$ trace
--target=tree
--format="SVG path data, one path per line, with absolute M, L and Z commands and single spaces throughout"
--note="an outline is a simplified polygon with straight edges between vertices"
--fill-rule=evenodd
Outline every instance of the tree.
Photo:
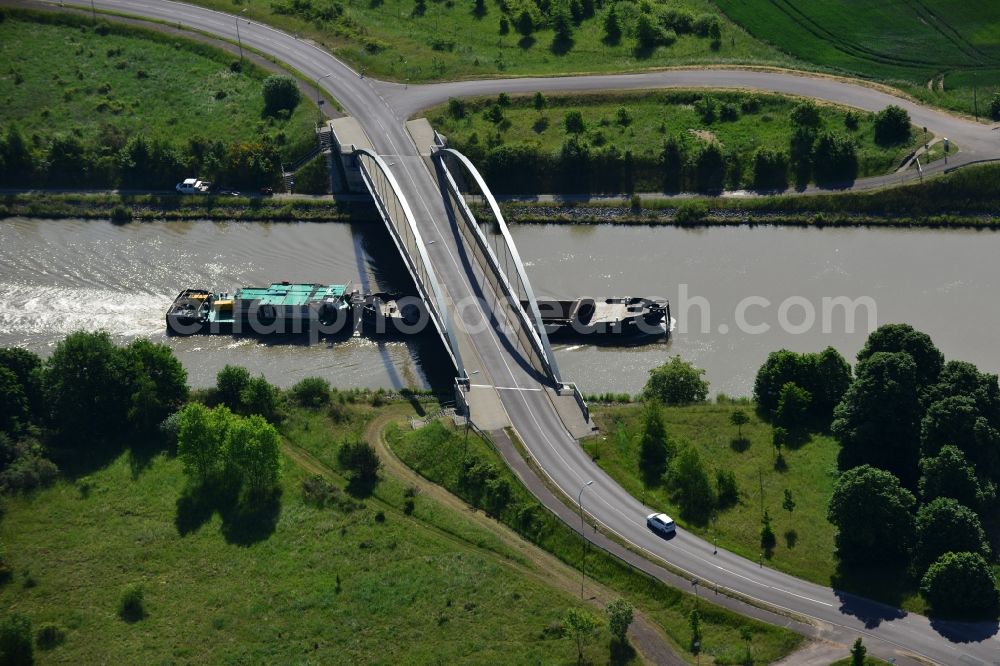
M 219 400 L 233 410 L 239 410 L 241 406 L 242 394 L 243 390 L 249 385 L 251 378 L 249 371 L 245 368 L 227 364 L 217 375 L 216 388 Z
M 355 479 L 368 484 L 374 483 L 381 465 L 380 459 L 372 446 L 362 441 L 349 442 L 342 445 L 338 454 L 338 461 L 342 467 L 349 471 Z
M 229 480 L 240 488 L 242 499 L 252 502 L 268 497 L 277 489 L 280 476 L 280 436 L 273 426 L 260 415 L 254 414 L 247 417 L 233 420 L 226 435 L 226 442 L 223 450 L 224 470 Z
M 842 471 L 861 464 L 869 464 L 895 473 L 907 487 L 916 487 L 919 455 L 919 419 L 921 413 L 916 366 L 909 354 L 901 353 L 877 352 L 858 363 L 856 379 L 846 393 L 842 402 L 835 410 L 831 431 L 841 444 L 839 464 Z
M 927 334 L 916 330 L 909 324 L 884 324 L 870 334 L 863 348 L 856 354 L 859 364 L 878 352 L 897 352 L 909 354 L 916 366 L 916 376 L 920 390 L 924 390 L 936 383 L 944 366 L 944 357 Z
M 705 401 L 708 394 L 709 383 L 702 378 L 705 373 L 704 369 L 695 368 L 691 363 L 683 360 L 678 356 L 674 356 L 661 366 L 652 369 L 643 393 L 646 398 L 657 400 L 662 404 L 671 405 L 679 405 Z
M 793 382 L 788 382 L 781 388 L 777 408 L 775 412 L 775 423 L 793 433 L 800 433 L 808 427 L 808 418 L 812 397 L 810 393 Z
M 818 108 L 814 102 L 810 101 L 803 101 L 795 106 L 791 113 L 791 119 L 794 126 L 797 127 L 818 128 L 821 123 L 821 117 Z
M 625 642 L 628 629 L 632 622 L 634 609 L 631 603 L 621 598 L 612 601 L 607 605 L 606 610 L 608 617 L 608 623 L 609 629 L 613 637 L 621 643 Z
M 760 544 L 764 551 L 769 553 L 773 549 L 776 544 L 776 537 L 771 522 L 768 510 L 766 508 L 761 520 L 760 537 Z
M 28 400 L 23 388 L 16 375 L 7 368 L 0 367 L 0 432 L 15 434 L 30 420 L 30 412 Z
M 528 9 L 523 9 L 515 21 L 515 27 L 519 33 L 525 37 L 530 36 L 534 31 L 535 27 L 535 23 L 531 13 Z
M 725 177 L 725 157 L 721 147 L 717 142 L 713 141 L 703 145 L 694 158 L 694 173 L 696 189 L 703 192 L 719 192 L 724 189 Z
M 291 390 L 292 395 L 297 402 L 303 406 L 315 408 L 324 406 L 329 403 L 331 394 L 330 383 L 326 380 L 319 377 L 308 377 L 302 379 L 293 386 Z
M 921 448 L 925 455 L 934 455 L 945 445 L 954 445 L 986 473 L 996 468 L 996 461 L 1000 447 L 1000 433 L 980 411 L 974 398 L 966 395 L 945 397 L 929 406 L 921 423 Z
M 264 80 L 262 90 L 264 101 L 264 114 L 273 115 L 282 110 L 293 111 L 300 101 L 300 92 L 295 80 L 288 76 L 282 75 L 271 75 Z
M 558 2 L 555 7 L 550 20 L 554 34 L 552 46 L 556 52 L 565 52 L 572 44 L 572 40 L 573 20 L 569 10 L 564 3 Z
M 994 611 L 997 605 L 997 594 L 995 577 L 989 565 L 983 557 L 977 553 L 961 552 L 950 552 L 943 555 L 931 565 L 922 579 L 920 588 L 923 595 L 931 604 L 932 608 L 938 613 L 962 615 L 984 613 Z
M 276 388 L 267 381 L 264 377 L 260 376 L 250 380 L 240 393 L 240 401 L 241 411 L 246 414 L 256 414 L 273 423 L 280 420 L 279 409 L 279 394 Z
M 813 153 L 817 132 L 815 128 L 802 126 L 797 126 L 793 130 L 789 143 L 789 154 L 796 180 L 796 185 L 804 187 L 810 180 L 812 173 Z
M 566 132 L 572 134 L 582 134 L 585 130 L 585 126 L 581 111 L 574 110 L 569 112 L 565 115 L 564 124 Z
M 790 516 L 791 516 L 796 506 L 796 503 L 793 497 L 792 491 L 789 489 L 784 489 L 782 508 L 789 512 Z
M 961 450 L 953 446 L 943 446 L 936 457 L 921 458 L 920 465 L 921 476 L 919 482 L 919 494 L 924 503 L 929 503 L 937 498 L 946 497 L 952 498 L 965 505 L 977 509 L 985 505 L 989 499 L 977 479 L 974 468 L 967 461 Z
M 716 470 L 716 486 L 717 502 L 720 508 L 725 507 L 732 506 L 738 503 L 739 497 L 738 487 L 735 475 L 731 470 Z
M 13 373 L 27 400 L 30 412 L 33 417 L 41 416 L 42 406 L 41 383 L 42 363 L 41 359 L 37 354 L 18 347 L 0 348 L 0 368 L 5 368 Z
M 812 162 L 814 178 L 818 184 L 828 186 L 839 186 L 851 183 L 857 178 L 858 166 L 857 146 L 851 138 L 829 132 L 821 132 L 818 137 L 813 148 Z
M 753 185 L 756 190 L 784 190 L 788 184 L 788 175 L 789 161 L 786 153 L 768 148 L 759 148 L 754 156 L 753 171 Z
M 570 608 L 566 615 L 565 622 L 577 643 L 578 651 L 578 663 L 583 664 L 583 651 L 585 642 L 592 636 L 600 625 L 596 617 L 584 609 Z
M 617 13 L 616 7 L 617 3 L 611 3 L 610 7 L 605 16 L 604 23 L 604 41 L 609 45 L 613 46 L 619 44 L 621 40 L 622 32 L 620 20 Z M 997 97 L 1000 98 L 1000 93 Z
M 691 651 L 696 654 L 700 652 L 702 635 L 700 611 L 696 608 L 690 611 L 689 616 L 689 625 L 691 629 Z
M 647 484 L 657 483 L 667 468 L 668 459 L 671 452 L 661 407 L 653 401 L 648 401 L 643 412 L 643 428 L 640 443 L 639 460 L 640 470 Z
M 214 481 L 222 470 L 223 464 L 223 450 L 227 440 L 229 430 L 235 420 L 231 411 L 223 406 L 210 409 L 199 403 L 193 402 L 188 404 L 179 412 L 177 434 L 177 454 L 183 465 L 186 474 L 197 484 L 203 485 Z
M 533 99 L 533 106 L 535 110 L 541 112 L 545 108 L 547 104 L 547 100 L 545 96 L 542 92 L 539 91 L 534 94 Z
M 938 498 L 920 508 L 916 517 L 916 538 L 914 552 L 915 563 L 921 571 L 947 552 L 973 552 L 989 559 L 990 551 L 987 538 L 979 519 L 975 512 L 951 498 Z
M 842 562 L 854 564 L 888 563 L 897 562 L 905 558 L 914 537 L 914 520 L 911 512 L 915 504 L 914 496 L 899 484 L 899 480 L 889 472 L 865 464 L 844 472 L 837 481 L 828 509 L 827 519 L 839 530 L 836 536 L 837 552 Z
M 911 120 L 907 111 L 898 106 L 891 105 L 875 114 L 874 123 L 875 141 L 881 145 L 895 145 L 904 143 L 910 139 L 911 133 Z
M 663 40 L 663 30 L 649 14 L 641 13 L 637 19 L 635 27 L 638 51 L 648 54 Z
M 687 445 L 675 458 L 672 464 L 669 477 L 672 493 L 680 507 L 682 516 L 696 522 L 704 522 L 713 510 L 716 500 L 706 470 L 697 450 Z
M 112 341 L 108 333 L 74 332 L 63 339 L 46 362 L 42 381 L 49 422 L 58 435 L 76 444 L 97 443 L 120 435 L 126 419 L 128 400 L 129 373 L 123 352 Z
M 850 652 L 851 666 L 865 666 L 867 650 L 863 644 L 862 638 L 858 637 L 852 646 Z
M 738 428 L 738 440 L 743 441 L 742 430 L 742 426 L 747 425 L 751 420 L 744 410 L 738 409 L 730 414 L 730 423 Z
M 128 420 L 135 433 L 147 435 L 151 434 L 165 418 L 182 407 L 188 398 L 187 373 L 168 346 L 140 338 L 129 344 L 123 351 L 132 381 L 128 413 Z
M 34 663 L 32 624 L 29 617 L 20 613 L 14 613 L 4 618 L 0 626 L 0 663 L 13 666 L 20 666 L 29 665 Z
M 683 184 L 682 180 L 685 162 L 687 158 L 684 146 L 676 137 L 671 136 L 665 141 L 660 156 L 660 162 L 662 167 L 664 191 L 673 192 L 681 191 Z

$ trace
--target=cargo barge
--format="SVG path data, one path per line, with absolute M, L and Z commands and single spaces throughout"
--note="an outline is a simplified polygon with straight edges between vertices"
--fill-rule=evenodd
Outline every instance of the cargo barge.
M 216 334 L 255 335 L 298 334 L 318 331 L 326 336 L 344 333 L 384 335 L 414 335 L 425 331 L 430 323 L 423 303 L 418 297 L 382 292 L 362 294 L 348 285 L 280 282 L 264 287 L 242 287 L 231 294 L 200 289 L 186 289 L 177 296 L 166 313 L 167 332 L 171 335 Z M 672 327 L 669 303 L 664 300 L 633 297 L 602 298 L 582 298 L 567 300 L 544 299 L 536 302 L 547 334 L 556 337 L 669 335 Z M 526 300 L 521 306 L 528 308 Z

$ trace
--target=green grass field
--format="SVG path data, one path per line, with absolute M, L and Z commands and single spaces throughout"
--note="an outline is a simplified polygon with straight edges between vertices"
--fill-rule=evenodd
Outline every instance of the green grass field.
M 546 107 L 539 111 L 533 108 L 533 96 L 515 96 L 504 113 L 504 120 L 497 124 L 485 116 L 497 98 L 475 98 L 467 101 L 468 110 L 463 118 L 456 118 L 445 104 L 428 110 L 426 114 L 434 127 L 443 133 L 458 150 L 472 154 L 479 154 L 488 146 L 507 144 L 534 145 L 539 153 L 555 154 L 571 135 L 564 126 L 567 112 L 580 111 L 586 128 L 581 136 L 595 152 L 615 147 L 621 154 L 629 150 L 637 160 L 652 163 L 654 170 L 665 140 L 669 137 L 675 137 L 693 147 L 704 141 L 718 140 L 726 153 L 736 156 L 747 179 L 751 176 L 753 153 L 763 145 L 787 151 L 792 134 L 791 111 L 801 100 L 785 96 L 714 91 L 647 91 L 636 93 L 581 95 L 553 95 L 546 98 Z M 923 143 L 923 134 L 915 131 L 911 141 L 905 145 L 884 147 L 874 143 L 874 114 L 857 111 L 858 129 L 848 130 L 844 124 L 848 109 L 824 104 L 820 109 L 823 128 L 852 137 L 858 147 L 859 177 L 893 172 L 902 159 Z M 721 104 L 731 104 L 738 109 L 738 119 L 704 122 L 691 103 L 704 95 L 713 97 Z M 759 108 L 750 111 L 737 108 L 749 98 L 759 101 Z M 622 107 L 627 111 L 628 124 L 621 123 L 617 115 Z
M 495 0 L 485 0 L 486 15 L 476 16 L 472 0 L 430 0 L 421 16 L 413 0 L 320 0 L 269 2 L 242 0 L 194 0 L 198 4 L 234 14 L 247 7 L 247 16 L 313 39 L 332 52 L 371 75 L 396 80 L 422 81 L 535 74 L 546 75 L 592 72 L 624 71 L 710 62 L 724 64 L 769 63 L 779 65 L 791 64 L 793 60 L 750 36 L 723 17 L 721 45 L 718 51 L 712 50 L 709 39 L 682 33 L 672 46 L 662 46 L 643 58 L 636 55 L 636 39 L 627 32 L 618 45 L 604 44 L 604 16 L 611 3 L 600 3 L 593 18 L 586 18 L 573 29 L 573 45 L 563 54 L 552 48 L 554 30 L 544 27 L 525 40 L 512 25 L 508 34 L 500 35 L 501 4 Z M 676 0 L 668 6 L 689 11 L 696 16 L 702 13 L 720 14 L 714 4 L 706 0 Z M 630 8 L 621 15 L 637 16 L 640 4 L 629 2 Z M 507 6 L 518 6 L 513 0 L 506 0 Z
M 902 0 L 862 3 L 851 0 L 831 0 L 824 2 L 805 0 L 717 0 L 718 6 L 732 19 L 760 39 L 801 60 L 853 75 L 880 80 L 896 85 L 929 102 L 971 113 L 973 109 L 973 84 L 978 84 L 980 114 L 994 91 L 1000 88 L 1000 4 L 993 2 L 969 2 L 965 0 Z
M 835 527 L 826 520 L 827 507 L 838 473 L 836 462 L 838 444 L 830 436 L 814 435 L 809 442 L 796 449 L 785 449 L 783 453 L 788 469 L 776 471 L 771 426 L 753 415 L 753 406 L 724 403 L 665 408 L 667 432 L 676 442 L 688 442 L 697 448 L 714 484 L 715 469 L 734 471 L 741 498 L 737 505 L 716 513 L 707 525 L 694 525 L 679 521 L 684 528 L 754 561 L 763 556 L 764 564 L 801 578 L 882 599 L 918 613 L 927 610 L 912 581 L 904 575 L 880 573 L 861 576 L 839 571 L 834 554 Z M 679 510 L 662 484 L 651 487 L 644 483 L 638 470 L 638 434 L 640 430 L 641 405 L 597 407 L 594 412 L 602 433 L 583 442 L 583 446 L 596 462 L 634 496 L 678 519 Z M 777 544 L 770 558 L 762 553 L 759 535 L 762 503 L 771 516 Z M 751 415 L 751 424 L 743 427 L 743 436 L 751 442 L 745 451 L 733 446 L 738 430 L 728 422 L 732 412 L 739 407 Z M 796 506 L 791 514 L 781 508 L 785 489 L 791 490 Z
M 74 134 L 86 144 L 108 145 L 121 143 L 138 132 L 183 147 L 194 137 L 210 140 L 249 141 L 263 134 L 273 137 L 286 155 L 296 155 L 313 145 L 317 108 L 304 98 L 287 121 L 263 116 L 262 80 L 268 73 L 247 63 L 240 75 L 229 70 L 234 57 L 206 45 L 150 31 L 113 24 L 108 34 L 100 35 L 86 19 L 39 14 L 46 22 L 31 20 L 32 14 L 13 13 L 0 25 L 0 97 L 5 101 L 0 126 L 16 122 L 26 137 L 47 141 L 55 134 Z
M 178 530 L 178 500 L 185 483 L 179 461 L 161 454 L 136 473 L 126 455 L 88 477 L 92 488 L 86 497 L 71 481 L 60 481 L 48 490 L 6 500 L 0 538 L 15 576 L 0 588 L 0 607 L 29 615 L 35 626 L 54 621 L 66 629 L 66 642 L 50 651 L 36 650 L 39 663 L 527 663 L 574 663 L 577 649 L 572 638 L 544 638 L 541 631 L 575 605 L 573 594 L 545 584 L 544 575 L 487 530 L 431 498 L 417 496 L 412 517 L 403 514 L 403 484 L 387 477 L 376 496 L 358 501 L 358 508 L 317 508 L 303 501 L 299 484 L 312 472 L 285 456 L 281 509 L 272 534 L 248 540 L 228 529 L 218 515 L 183 535 Z M 116 606 L 121 588 L 134 581 L 143 584 L 146 618 L 130 624 L 117 617 Z M 293 445 L 300 438 L 308 440 L 311 427 L 334 430 L 323 414 L 293 414 L 286 430 Z M 595 663 L 607 657 L 608 635 L 603 628 L 587 646 L 587 658 Z M 373 410 L 359 406 L 338 433 L 352 437 Z M 331 473 L 334 484 L 342 488 L 344 480 Z
M 494 465 L 513 490 L 511 508 L 499 515 L 502 521 L 513 526 L 518 522 L 518 507 L 533 507 L 539 528 L 534 539 L 540 546 L 573 566 L 577 566 L 582 555 L 579 537 L 540 506 L 509 470 L 494 449 L 473 434 L 467 439 L 440 423 L 433 423 L 415 431 L 389 428 L 386 437 L 394 453 L 423 476 L 462 497 L 468 496 L 461 482 L 460 462 L 467 456 Z M 651 581 L 602 552 L 591 548 L 586 561 L 587 576 L 620 591 L 664 631 L 678 650 L 693 662 L 696 658 L 689 652 L 690 632 L 687 617 L 697 601 L 693 596 Z M 701 603 L 704 637 L 701 657 L 703 663 L 732 664 L 742 663 L 744 651 L 738 628 L 744 624 L 752 628 L 754 663 L 770 663 L 793 651 L 803 638 L 786 630 L 741 617 L 723 609 Z

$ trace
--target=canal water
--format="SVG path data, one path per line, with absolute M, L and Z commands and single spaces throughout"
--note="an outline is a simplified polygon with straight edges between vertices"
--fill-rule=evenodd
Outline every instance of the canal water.
M 621 347 L 574 339 L 554 345 L 562 374 L 588 392 L 640 390 L 650 369 L 676 353 L 705 369 L 713 393 L 750 394 L 754 374 L 768 352 L 783 347 L 805 352 L 832 345 L 852 361 L 872 325 L 904 320 L 930 333 L 947 357 L 968 360 L 993 373 L 1000 370 L 998 288 L 1000 284 L 1000 234 L 992 232 L 875 229 L 723 228 L 686 230 L 669 227 L 643 227 L 538 225 L 517 227 L 512 231 L 537 295 L 564 298 L 583 296 L 655 296 L 669 298 L 678 324 L 671 341 L 655 338 Z M 164 222 L 117 226 L 97 221 L 12 219 L 0 222 L 0 346 L 21 345 L 44 355 L 69 331 L 106 329 L 121 342 L 141 335 L 170 345 L 197 387 L 211 384 L 217 371 L 227 363 L 240 364 L 284 387 L 310 374 L 325 377 L 338 387 L 421 388 L 450 381 L 446 362 L 434 338 L 417 341 L 375 341 L 360 337 L 317 344 L 205 336 L 167 338 L 162 315 L 176 293 L 185 286 L 224 289 L 279 280 L 356 283 L 364 290 L 407 291 L 410 282 L 383 227 L 373 224 Z

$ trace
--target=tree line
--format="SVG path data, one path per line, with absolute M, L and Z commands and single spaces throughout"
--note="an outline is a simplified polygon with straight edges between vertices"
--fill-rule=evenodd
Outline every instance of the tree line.
M 686 133 L 665 137 L 658 154 L 634 154 L 606 141 L 602 127 L 587 128 L 578 109 L 565 112 L 563 121 L 566 137 L 558 149 L 546 152 L 536 143 L 504 143 L 499 130 L 509 124 L 504 113 L 513 101 L 502 93 L 494 103 L 485 105 L 481 113 L 498 129 L 496 135 L 482 139 L 475 133 L 459 148 L 480 167 L 493 190 L 499 193 L 612 193 L 646 191 L 717 193 L 725 189 L 783 190 L 790 186 L 803 187 L 812 181 L 827 188 L 851 185 L 859 173 L 858 145 L 854 134 L 860 127 L 860 113 L 852 111 L 844 115 L 844 128 L 826 127 L 815 102 L 801 102 L 790 112 L 791 135 L 787 148 L 764 146 L 748 154 L 728 149 L 716 140 L 704 141 Z M 760 99 L 755 95 L 687 95 L 706 128 L 760 111 Z M 885 147 L 904 144 L 912 138 L 909 114 L 901 107 L 891 106 L 874 115 L 874 142 Z M 451 100 L 447 111 L 454 120 L 465 118 L 475 110 L 461 100 Z M 626 106 L 620 107 L 610 132 L 621 131 L 632 122 Z M 537 92 L 532 103 L 540 113 L 548 104 L 543 94 Z M 548 116 L 539 116 L 542 130 L 547 129 Z
M 858 355 L 853 377 L 845 362 L 835 360 L 831 349 L 819 355 L 782 351 L 771 354 L 757 375 L 754 394 L 763 417 L 777 424 L 785 420 L 784 401 L 795 392 L 803 406 L 788 427 L 830 431 L 840 444 L 838 463 L 841 472 L 828 508 L 828 519 L 837 527 L 836 546 L 841 565 L 867 570 L 883 567 L 906 567 L 935 611 L 944 614 L 979 614 L 997 611 L 996 583 L 990 564 L 992 555 L 983 522 L 997 511 L 996 485 L 1000 480 L 1000 386 L 997 375 L 982 373 L 972 363 L 946 360 L 927 335 L 904 324 L 891 324 L 875 329 Z

